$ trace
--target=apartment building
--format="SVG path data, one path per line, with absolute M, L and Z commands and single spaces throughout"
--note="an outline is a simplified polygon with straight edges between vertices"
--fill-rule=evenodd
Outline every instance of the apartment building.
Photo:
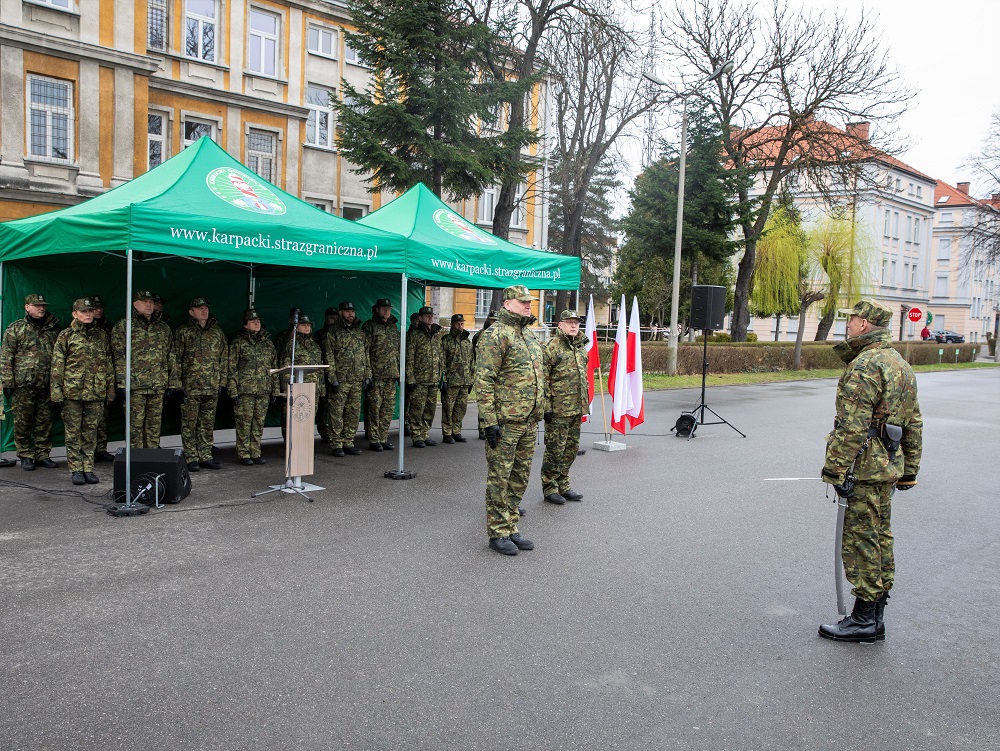
M 347 2 L 335 0 L 0 0 L 0 222 L 76 204 L 147 171 L 203 136 L 208 136 L 260 176 L 322 209 L 350 219 L 360 218 L 394 196 L 368 193 L 362 179 L 337 149 L 335 116 L 329 101 L 340 94 L 342 79 L 362 88 L 369 74 L 345 39 L 343 30 L 351 28 Z M 530 247 L 545 248 L 548 209 L 540 173 L 527 178 L 509 239 Z M 482 319 L 488 311 L 488 291 L 428 289 L 428 298 L 445 317 L 457 312 Z M 454 205 L 467 219 L 491 229 L 496 190 Z M 530 100 L 534 125 L 545 132 L 545 86 L 539 85 Z

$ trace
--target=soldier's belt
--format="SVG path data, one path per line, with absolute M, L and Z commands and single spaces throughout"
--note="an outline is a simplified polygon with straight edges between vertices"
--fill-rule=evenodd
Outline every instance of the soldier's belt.
M 889 423 L 885 423 L 880 426 L 874 426 L 870 427 L 867 434 L 869 439 L 874 438 L 879 438 L 887 450 L 891 457 L 900 447 L 903 430 L 901 426 L 895 425 Z

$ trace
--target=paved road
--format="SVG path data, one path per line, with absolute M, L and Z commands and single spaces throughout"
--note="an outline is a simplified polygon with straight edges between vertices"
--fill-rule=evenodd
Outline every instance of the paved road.
M 280 446 L 270 445 L 266 467 L 236 467 L 232 448 L 220 452 L 227 469 L 195 475 L 195 493 L 176 508 L 139 518 L 114 520 L 80 499 L 9 487 L 0 487 L 0 749 L 707 749 L 832 749 L 842 744 L 873 749 L 997 749 L 1000 743 L 997 625 L 1000 511 L 996 502 L 1000 370 L 921 374 L 919 381 L 927 429 L 920 485 L 894 504 L 899 578 L 886 614 L 888 640 L 872 647 L 819 640 L 816 625 L 835 618 L 832 568 L 833 507 L 819 481 L 777 482 L 768 478 L 817 476 L 833 407 L 833 381 L 708 389 L 709 406 L 750 436 L 744 439 L 726 425 L 703 426 L 692 442 L 668 435 L 680 410 L 698 399 L 695 390 L 648 393 L 645 423 L 621 453 L 587 452 L 573 472 L 585 502 L 558 507 L 542 503 L 536 463 L 522 528 L 538 549 L 509 559 L 487 550 L 482 496 L 485 465 L 480 441 L 411 452 L 417 480 L 382 480 L 391 456 L 318 457 L 316 503 L 276 493 L 248 503 L 250 493 L 278 480 Z M 6 469 L 0 479 L 71 489 L 65 471 Z

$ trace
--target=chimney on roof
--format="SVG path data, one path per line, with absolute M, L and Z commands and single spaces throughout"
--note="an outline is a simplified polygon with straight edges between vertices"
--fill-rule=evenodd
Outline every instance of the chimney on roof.
M 969 195 L 970 186 L 970 182 L 958 182 L 956 185 L 957 190 L 965 195 Z
M 867 142 L 869 138 L 869 134 L 870 122 L 866 121 L 853 123 L 848 123 L 846 127 L 847 133 L 858 140 Z

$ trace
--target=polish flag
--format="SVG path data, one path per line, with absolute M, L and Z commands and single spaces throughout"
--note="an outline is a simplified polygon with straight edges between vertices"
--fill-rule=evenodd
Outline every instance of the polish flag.
M 592 414 L 595 391 L 595 374 L 600 366 L 596 323 L 593 298 L 591 294 L 588 308 L 585 327 L 585 334 L 589 340 L 585 350 L 587 357 L 587 371 L 589 402 L 589 412 Z M 590 415 L 583 415 L 583 422 L 589 421 Z
M 625 298 L 622 294 L 619 318 L 608 379 L 608 390 L 613 398 L 613 404 L 611 425 L 612 429 L 625 435 L 626 414 L 634 408 L 630 392 L 631 383 L 628 372 L 628 337 L 625 325 Z
M 632 405 L 626 412 L 629 425 L 633 429 L 644 422 L 644 406 L 642 376 L 641 336 L 637 298 L 633 297 L 627 340 L 627 370 L 629 385 L 629 393 Z

